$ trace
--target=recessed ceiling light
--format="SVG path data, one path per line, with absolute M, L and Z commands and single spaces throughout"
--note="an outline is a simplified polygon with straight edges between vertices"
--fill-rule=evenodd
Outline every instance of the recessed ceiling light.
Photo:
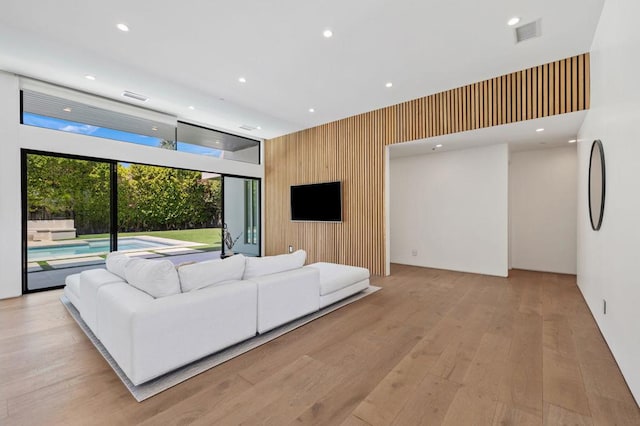
M 385 85 L 385 87 L 390 88 L 394 85 L 393 84 L 392 82 L 387 82 Z
M 159 129 L 155 126 L 153 126 L 152 129 L 152 131 L 156 131 Z
M 238 80 L 241 83 L 246 83 L 246 78 L 242 77 L 239 77 Z
M 217 140 L 216 139 L 215 144 L 220 144 L 220 142 L 221 141 Z
M 331 29 L 325 29 L 323 32 L 323 36 L 326 38 L 331 38 L 333 35 L 333 33 Z
M 256 128 L 257 130 L 261 130 L 263 128 L 261 126 L 257 126 Z
M 71 108 L 67 107 L 62 110 L 66 112 L 71 112 L 72 110 Z
M 130 31 L 129 30 L 129 27 L 125 24 L 124 23 L 120 23 L 115 26 L 121 31 L 126 32 Z
M 444 146 L 442 144 L 438 144 L 437 143 L 436 148 L 440 148 Z
M 187 107 L 189 108 L 187 109 L 194 110 L 195 110 L 195 107 L 191 105 Z
M 308 112 L 309 111 L 311 113 L 315 112 L 315 109 L 313 108 L 309 108 Z
M 512 18 L 508 20 L 507 24 L 510 26 L 512 26 L 516 25 L 520 22 L 520 18 L 518 17 L 512 17 Z
M 573 140 L 569 140 L 568 143 L 575 143 L 578 141 L 575 139 L 571 139 Z
M 96 80 L 96 77 L 93 75 L 85 75 L 85 78 L 92 81 Z
M 542 128 L 538 128 L 537 130 L 536 128 L 536 132 L 542 132 L 546 129 Z

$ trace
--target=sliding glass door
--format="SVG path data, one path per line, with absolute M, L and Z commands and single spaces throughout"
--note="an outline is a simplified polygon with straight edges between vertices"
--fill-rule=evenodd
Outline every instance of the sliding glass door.
M 219 175 L 203 172 L 165 167 L 126 163 L 118 163 L 117 169 L 118 219 L 118 250 L 127 252 L 131 257 L 157 258 L 165 257 L 177 264 L 184 262 L 197 261 L 218 258 L 220 254 L 222 213 L 221 208 L 221 179 Z
M 24 293 L 64 286 L 66 276 L 92 268 L 103 267 L 108 253 L 117 249 L 131 257 L 152 258 L 166 258 L 175 264 L 219 258 L 221 254 L 224 222 L 227 232 L 226 254 L 239 253 L 251 256 L 260 256 L 260 188 L 258 179 L 222 176 L 214 173 L 27 151 L 23 151 L 23 224 Z
M 55 156 L 32 153 L 23 153 L 23 171 L 26 183 L 23 196 L 25 225 L 24 229 L 25 263 L 25 291 L 35 291 L 64 285 L 64 279 L 71 271 L 76 272 L 104 265 L 106 255 L 111 250 L 110 221 L 112 208 L 111 201 L 111 171 L 112 163 L 75 157 Z

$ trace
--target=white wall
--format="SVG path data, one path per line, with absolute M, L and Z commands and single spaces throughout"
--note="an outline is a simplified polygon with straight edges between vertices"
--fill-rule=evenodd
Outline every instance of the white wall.
M 511 153 L 509 186 L 510 196 L 510 244 L 511 268 L 572 274 L 576 274 L 576 220 L 577 198 L 577 153 L 576 146 L 567 144 L 568 146 Z
M 20 125 L 19 82 L 17 77 L 0 71 L 0 139 L 3 143 L 0 158 L 0 233 L 2 244 L 0 244 L 0 269 L 4 278 L 0 281 L 0 298 L 19 296 L 22 292 L 21 273 L 21 185 L 20 152 L 23 148 L 50 152 L 80 155 L 99 158 L 173 167 L 261 178 L 264 178 L 264 166 L 236 161 L 223 160 L 206 156 L 172 151 L 100 138 Z
M 14 297 L 21 295 L 21 210 L 20 197 L 21 193 L 20 184 L 20 153 L 18 145 L 18 127 L 20 111 L 18 92 L 18 80 L 12 75 L 0 72 L 0 139 L 2 146 L 0 153 L 0 269 L 2 276 L 0 282 L 0 298 Z
M 397 263 L 493 275 L 508 276 L 508 151 L 507 144 L 493 146 L 410 157 L 390 159 L 390 227 L 391 261 Z M 412 250 L 416 250 L 417 254 L 412 256 Z
M 591 108 L 579 133 L 578 162 L 578 284 L 636 400 L 640 400 L 640 199 L 640 57 L 640 32 L 637 26 L 637 19 L 640 14 L 640 2 L 636 0 L 606 0 L 595 37 L 591 54 Z M 591 143 L 595 139 L 602 139 L 606 165 L 606 202 L 602 227 L 597 233 L 590 228 L 587 200 L 588 165 Z M 603 299 L 607 300 L 607 315 L 603 314 Z

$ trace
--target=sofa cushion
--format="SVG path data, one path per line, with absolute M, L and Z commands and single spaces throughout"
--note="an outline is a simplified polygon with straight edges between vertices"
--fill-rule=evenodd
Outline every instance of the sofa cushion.
M 126 266 L 131 259 L 126 255 L 122 253 L 116 251 L 108 254 L 106 258 L 106 269 L 110 272 L 114 274 L 119 276 L 120 278 L 125 279 L 125 270 Z
M 168 296 L 180 293 L 180 281 L 175 266 L 168 260 L 131 259 L 125 266 L 125 274 L 127 282 L 134 287 L 156 298 Z
M 319 272 L 311 268 L 295 268 L 297 269 L 252 278 L 249 282 L 255 282 L 257 286 L 258 301 L 257 308 L 257 329 L 259 333 L 263 333 L 276 327 L 313 312 L 319 310 Z
M 369 278 L 370 274 L 368 269 L 359 267 L 323 262 L 319 262 L 307 266 L 306 268 L 314 268 L 320 270 L 320 295 L 323 296 L 340 290 L 344 288 Z
M 79 293 L 82 305 L 79 310 L 82 318 L 97 337 L 99 335 L 97 320 L 97 295 L 100 288 L 107 285 L 124 282 L 121 277 L 103 268 L 84 270 L 80 274 L 80 280 Z
M 65 278 L 65 286 L 64 293 L 79 312 L 80 310 L 80 274 L 79 273 L 75 274 L 69 275 Z
M 245 269 L 245 257 L 240 254 L 224 259 L 220 259 L 198 262 L 191 264 L 179 266 L 178 271 L 182 292 L 186 292 L 224 283 L 230 280 L 241 280 Z
M 243 279 L 250 279 L 255 277 L 277 273 L 300 268 L 304 265 L 306 258 L 306 252 L 303 250 L 297 250 L 295 253 L 262 257 L 247 257 Z

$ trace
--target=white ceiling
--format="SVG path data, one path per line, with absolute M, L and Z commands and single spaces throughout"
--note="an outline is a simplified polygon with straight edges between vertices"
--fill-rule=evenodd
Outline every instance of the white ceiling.
M 269 138 L 499 75 L 589 51 L 604 0 L 325 0 L 223 1 L 217 0 L 151 1 L 3 0 L 0 16 L 0 69 L 118 99 L 123 89 L 149 96 L 147 107 L 176 115 L 182 119 L 261 138 Z M 521 16 L 523 24 L 542 18 L 542 37 L 515 45 L 513 30 L 505 24 L 511 16 Z M 125 34 L 114 27 L 122 21 L 132 29 Z M 330 40 L 321 36 L 324 28 L 332 28 L 334 35 Z M 262 130 L 242 131 L 240 125 L 262 126 Z M 96 75 L 96 81 L 85 80 L 86 73 Z M 238 82 L 240 75 L 248 79 L 244 85 Z M 387 81 L 393 82 L 393 88 L 384 87 Z

